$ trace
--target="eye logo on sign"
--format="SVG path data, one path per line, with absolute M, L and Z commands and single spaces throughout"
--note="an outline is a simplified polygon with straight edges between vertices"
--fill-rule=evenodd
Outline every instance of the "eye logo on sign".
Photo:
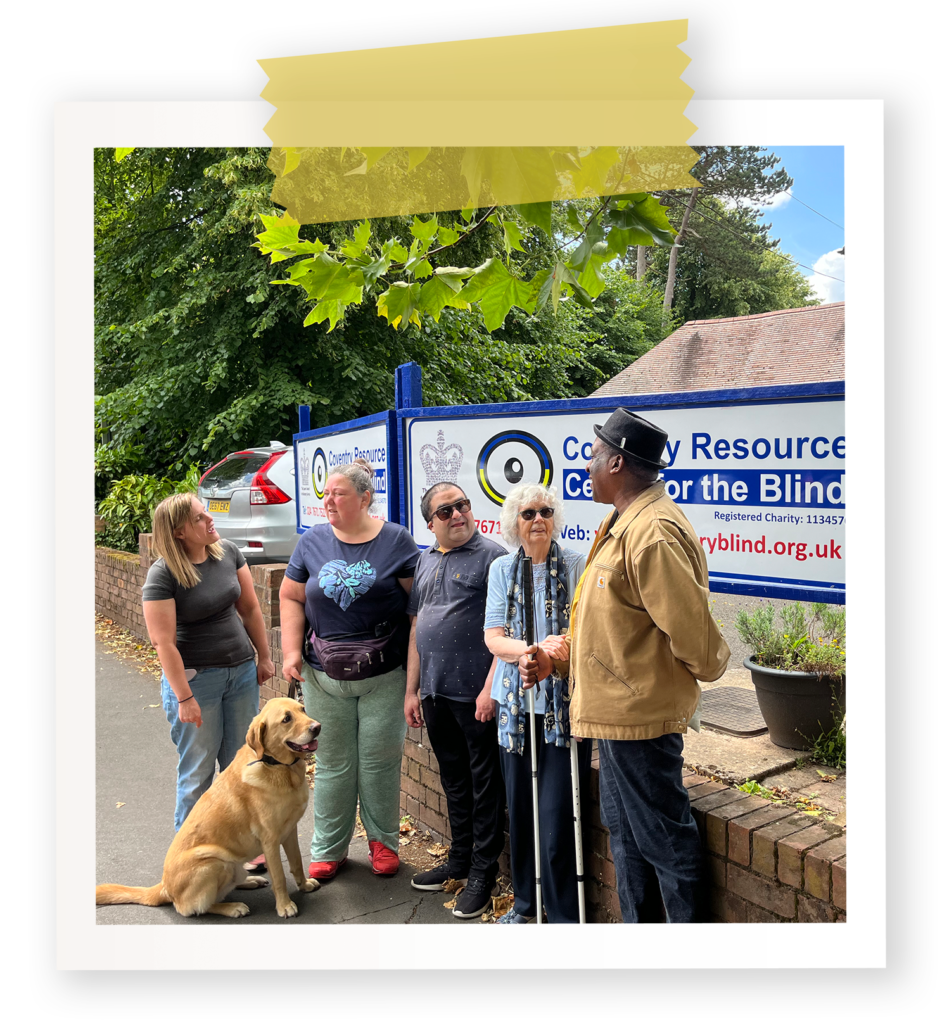
M 315 495 L 319 499 L 323 499 L 328 475 L 327 459 L 323 449 L 319 448 L 314 453 L 312 468 L 312 482 Z
M 548 449 L 540 439 L 527 432 L 517 430 L 503 432 L 489 439 L 482 448 L 478 456 L 476 471 L 481 486 L 487 496 L 496 504 L 502 505 L 509 489 L 520 482 L 537 483 L 545 487 L 551 482 L 553 475 L 553 463 Z

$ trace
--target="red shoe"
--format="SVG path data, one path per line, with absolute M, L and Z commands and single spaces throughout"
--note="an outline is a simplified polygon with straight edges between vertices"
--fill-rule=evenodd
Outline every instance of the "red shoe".
M 369 855 L 373 873 L 377 875 L 388 876 L 396 874 L 399 868 L 400 862 L 398 854 L 388 848 L 378 841 L 369 841 Z
M 308 876 L 319 881 L 324 881 L 332 879 L 337 873 L 338 869 L 348 860 L 345 856 L 342 860 L 330 862 L 311 862 L 308 869 Z

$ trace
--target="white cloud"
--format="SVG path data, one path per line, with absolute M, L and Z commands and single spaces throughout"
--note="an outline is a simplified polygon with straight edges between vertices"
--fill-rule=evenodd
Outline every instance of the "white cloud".
M 765 204 L 755 204 L 760 208 L 768 211 L 779 209 L 786 205 L 792 198 L 788 192 L 783 191 L 776 194 L 771 197 L 771 201 Z
M 844 301 L 844 278 L 845 260 L 843 255 L 837 250 L 832 250 L 819 258 L 814 265 L 814 273 L 808 277 L 808 282 L 823 303 Z
M 751 201 L 747 199 L 740 199 L 739 203 L 743 206 L 760 212 L 770 212 L 784 207 L 792 198 L 788 192 L 783 191 L 773 195 L 763 202 L 759 201 Z M 719 196 L 726 209 L 734 209 L 737 205 L 737 201 L 729 196 Z

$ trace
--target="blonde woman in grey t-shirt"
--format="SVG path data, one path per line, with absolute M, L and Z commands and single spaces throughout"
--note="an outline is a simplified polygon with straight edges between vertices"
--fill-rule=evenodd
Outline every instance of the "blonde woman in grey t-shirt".
M 179 758 L 174 828 L 179 829 L 192 807 L 212 783 L 217 761 L 221 772 L 242 746 L 251 720 L 258 712 L 260 684 L 275 676 L 267 636 L 250 571 L 241 553 L 232 542 L 220 539 L 211 517 L 195 494 L 176 494 L 159 503 L 153 514 L 154 547 L 161 556 L 150 568 L 143 590 L 144 619 L 162 667 L 162 700 Z

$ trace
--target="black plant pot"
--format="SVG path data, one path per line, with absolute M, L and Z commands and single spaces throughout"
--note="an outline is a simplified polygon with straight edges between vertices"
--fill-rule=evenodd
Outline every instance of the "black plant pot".
M 758 665 L 747 657 L 743 665 L 751 672 L 760 711 L 769 729 L 770 740 L 778 746 L 802 750 L 808 749 L 817 736 L 832 729 L 836 718 L 839 722 L 845 711 L 845 677 L 819 677 L 815 674 L 781 670 Z

